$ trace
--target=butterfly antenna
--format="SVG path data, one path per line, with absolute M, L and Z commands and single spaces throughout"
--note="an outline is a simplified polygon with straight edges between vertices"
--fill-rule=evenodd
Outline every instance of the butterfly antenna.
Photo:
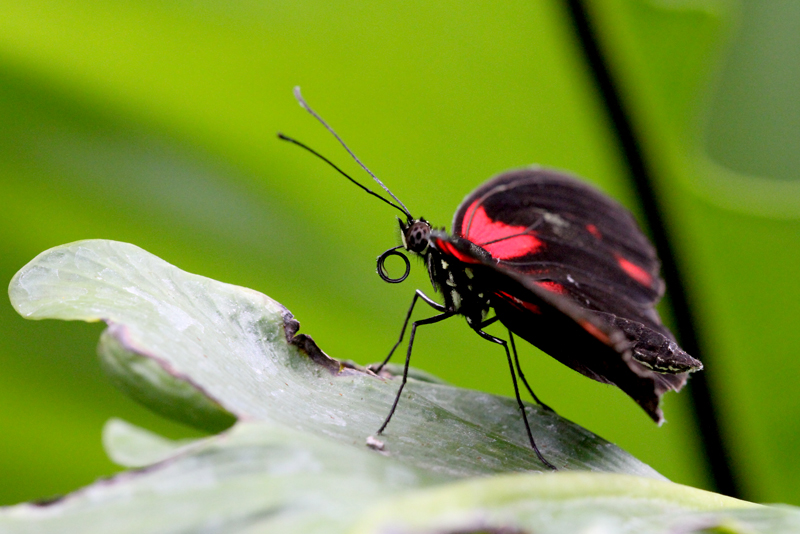
M 376 193 L 355 180 L 328 159 L 303 143 L 285 135 L 279 132 L 277 137 L 280 139 L 294 144 L 308 151 L 328 164 L 350 181 L 368 193 L 376 197 L 386 203 L 402 212 L 410 219 L 412 218 L 408 212 L 408 211 L 395 204 Z
M 294 95 L 300 105 L 324 126 L 340 143 L 351 156 L 398 204 L 400 208 L 408 218 L 409 220 L 413 219 L 409 211 L 406 207 L 388 188 L 379 178 L 368 169 L 365 165 L 349 148 L 346 144 L 325 120 L 310 107 L 301 94 L 300 87 L 296 86 L 294 89 Z M 358 183 L 364 189 L 369 191 L 367 188 Z M 352 181 L 356 183 L 354 179 L 347 177 Z M 377 194 L 371 193 L 377 196 Z

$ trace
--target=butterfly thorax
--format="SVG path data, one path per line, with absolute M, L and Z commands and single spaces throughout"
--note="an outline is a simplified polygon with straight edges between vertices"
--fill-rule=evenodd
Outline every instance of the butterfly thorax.
M 444 303 L 447 310 L 465 316 L 469 324 L 476 327 L 485 319 L 490 307 L 488 293 L 480 278 L 476 279 L 472 267 L 437 249 L 436 243 L 449 242 L 454 239 L 442 231 L 433 231 L 429 223 L 422 218 L 405 224 L 400 223 L 403 242 L 406 249 L 421 256 L 424 260 L 434 289 L 443 295 Z
M 489 301 L 486 290 L 480 280 L 474 277 L 473 268 L 463 264 L 459 261 L 443 254 L 431 245 L 425 253 L 426 266 L 434 289 L 442 294 L 447 309 L 465 316 L 471 326 L 478 326 L 486 316 L 489 310 Z

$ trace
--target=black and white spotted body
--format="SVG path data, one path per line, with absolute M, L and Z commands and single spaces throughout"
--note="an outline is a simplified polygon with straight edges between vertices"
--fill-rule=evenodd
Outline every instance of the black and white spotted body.
M 472 329 L 479 329 L 489 312 L 491 307 L 489 288 L 484 287 L 485 279 L 475 277 L 473 268 L 438 250 L 436 246 L 436 238 L 453 239 L 443 231 L 433 231 L 425 219 L 418 219 L 407 225 L 400 221 L 402 239 L 405 249 L 422 257 L 427 269 L 434 290 L 442 295 L 446 311 L 463 316 Z M 490 259 L 489 253 L 477 246 L 464 240 L 464 245 L 469 246 L 474 254 L 485 259 Z

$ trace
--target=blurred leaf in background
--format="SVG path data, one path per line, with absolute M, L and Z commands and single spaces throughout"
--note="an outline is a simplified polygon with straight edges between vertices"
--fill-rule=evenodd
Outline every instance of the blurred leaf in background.
M 458 203 L 468 192 L 495 173 L 534 162 L 570 170 L 595 183 L 641 214 L 607 115 L 579 45 L 566 4 L 555 1 L 491 3 L 405 3 L 205 1 L 82 3 L 52 0 L 6 3 L 0 22 L 0 278 L 6 279 L 43 249 L 79 239 L 104 238 L 135 243 L 183 269 L 262 291 L 286 305 L 328 354 L 365 363 L 382 359 L 394 340 L 414 289 L 430 286 L 421 268 L 404 285 L 387 286 L 375 274 L 375 256 L 397 241 L 393 211 L 353 187 L 315 159 L 275 139 L 279 130 L 303 140 L 354 174 L 360 172 L 324 130 L 296 105 L 290 89 L 297 84 L 360 156 L 415 213 L 447 226 Z M 723 430 L 748 499 L 799 503 L 798 466 L 786 461 L 796 452 L 800 403 L 796 400 L 799 284 L 794 281 L 800 202 L 792 176 L 773 177 L 767 166 L 743 168 L 720 156 L 727 132 L 758 116 L 760 140 L 771 124 L 757 113 L 730 114 L 747 106 L 769 75 L 763 56 L 797 74 L 796 57 L 762 48 L 759 32 L 781 30 L 790 41 L 793 4 L 777 2 L 768 16 L 743 16 L 734 2 L 615 0 L 588 8 L 653 168 L 700 324 L 710 381 L 722 412 Z M 104 420 L 116 415 L 176 439 L 197 433 L 154 416 L 117 393 L 101 375 L 93 353 L 100 326 L 25 323 L 5 302 L 0 311 L 0 504 L 65 492 L 116 470 L 101 451 L 100 434 Z M 670 423 L 659 429 L 620 391 L 583 378 L 529 346 L 520 354 L 537 393 L 561 414 L 624 448 L 676 482 L 711 487 L 687 394 L 667 396 L 665 410 Z M 512 392 L 501 352 L 493 352 L 456 320 L 420 334 L 413 363 L 457 385 L 508 395 Z M 788 118 L 798 104 L 787 98 L 759 100 Z M 785 127 L 777 133 L 785 144 L 800 144 L 800 132 Z M 747 77 L 747 90 L 719 89 Z M 763 14 L 766 8 L 754 2 L 743 7 Z

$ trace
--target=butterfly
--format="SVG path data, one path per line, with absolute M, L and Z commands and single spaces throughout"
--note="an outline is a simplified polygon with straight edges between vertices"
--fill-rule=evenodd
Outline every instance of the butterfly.
M 531 446 L 544 465 L 556 469 L 539 451 L 531 432 L 516 380 L 517 373 L 534 399 L 548 409 L 533 392 L 521 372 L 513 335 L 519 336 L 562 363 L 593 380 L 617 386 L 639 404 L 658 425 L 664 422 L 659 400 L 666 391 L 682 389 L 690 373 L 702 369 L 702 363 L 681 349 L 654 309 L 665 289 L 656 252 L 627 209 L 594 187 L 569 174 L 554 169 L 531 167 L 508 171 L 494 177 L 469 194 L 457 209 L 450 234 L 411 214 L 404 204 L 356 157 L 327 123 L 309 107 L 296 87 L 295 95 L 300 104 L 324 125 L 395 202 L 390 201 L 355 181 L 324 157 L 291 137 L 279 136 L 316 154 L 355 184 L 403 213 L 399 222 L 402 245 L 387 250 L 377 258 L 378 273 L 386 282 L 401 283 L 411 271 L 405 252 L 422 258 L 435 291 L 442 295 L 443 305 L 417 289 L 397 342 L 375 372 L 382 370 L 404 338 L 414 308 L 420 300 L 439 313 L 412 323 L 402 381 L 391 410 L 377 434 L 383 433 L 394 413 L 407 380 L 408 369 L 416 328 L 460 315 L 479 336 L 505 348 L 517 400 Z M 400 256 L 405 262 L 405 274 L 395 279 L 386 274 L 385 263 L 390 256 Z M 498 321 L 508 329 L 509 341 L 487 333 L 484 328 Z

